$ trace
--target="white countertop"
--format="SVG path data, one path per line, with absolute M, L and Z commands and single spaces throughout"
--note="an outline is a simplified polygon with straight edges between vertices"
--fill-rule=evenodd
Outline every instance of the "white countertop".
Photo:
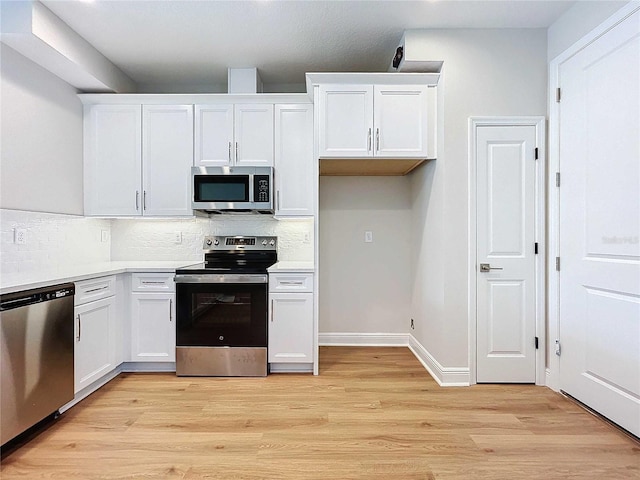
M 315 272 L 314 262 L 309 261 L 281 261 L 268 268 L 268 273 L 293 273 L 297 272 L 304 273 L 311 273 Z
M 72 282 L 109 275 L 131 272 L 170 272 L 178 268 L 199 263 L 201 262 L 196 260 L 185 260 L 181 261 L 118 261 L 79 265 L 71 265 L 63 268 L 47 270 L 45 269 L 35 272 L 1 275 L 0 280 L 0 293 L 2 294 L 63 283 Z

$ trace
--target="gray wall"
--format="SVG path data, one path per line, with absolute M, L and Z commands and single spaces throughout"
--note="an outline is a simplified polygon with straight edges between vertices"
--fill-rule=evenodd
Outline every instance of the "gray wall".
M 1 111 L 0 182 L 0 208 L 54 213 L 83 214 L 83 173 L 82 106 L 73 87 L 3 44 L 0 48 L 1 62 Z

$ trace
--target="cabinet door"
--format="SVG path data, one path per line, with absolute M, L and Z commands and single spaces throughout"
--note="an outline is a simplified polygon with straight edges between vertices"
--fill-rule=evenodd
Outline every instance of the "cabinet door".
M 418 85 L 416 86 L 375 86 L 374 107 L 374 155 L 378 157 L 388 157 L 392 158 L 415 157 L 428 158 L 428 152 L 427 147 L 428 117 L 427 86 Z
M 276 105 L 275 114 L 275 160 L 276 216 L 298 216 L 313 215 L 314 209 L 314 198 L 317 180 L 317 173 L 313 156 L 313 105 L 309 104 L 301 105 Z
M 84 122 L 84 187 L 85 215 L 141 215 L 141 134 L 142 122 L 140 105 L 90 105 L 85 107 Z
M 274 160 L 274 106 L 270 104 L 235 104 L 234 127 L 235 142 L 232 155 L 235 156 L 235 166 L 273 166 Z
M 269 293 L 271 303 L 269 329 L 268 357 L 269 363 L 313 363 L 313 293 Z
M 231 164 L 233 152 L 233 120 L 234 108 L 232 104 L 225 104 L 221 105 L 195 105 L 195 166 L 226 166 Z
M 132 332 L 131 340 L 132 352 L 131 359 L 135 362 L 175 362 L 175 294 L 146 293 L 142 294 L 132 293 Z
M 373 128 L 373 85 L 321 85 L 319 91 L 320 100 L 319 121 L 319 157 L 329 158 L 368 157 L 372 156 Z
M 115 368 L 115 340 L 116 336 L 115 313 L 115 301 L 114 296 L 75 307 L 75 336 L 76 334 L 74 357 L 75 381 L 75 389 L 76 393 L 111 371 Z
M 180 216 L 193 215 L 190 198 L 191 167 L 193 162 L 193 107 L 189 105 L 172 105 L 168 106 L 146 105 L 143 108 L 143 187 L 142 206 L 144 215 Z

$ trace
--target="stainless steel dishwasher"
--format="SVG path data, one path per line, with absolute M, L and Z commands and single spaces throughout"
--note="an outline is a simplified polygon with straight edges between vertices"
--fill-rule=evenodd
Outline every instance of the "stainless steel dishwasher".
M 74 398 L 74 283 L 53 286 L 0 295 L 1 362 L 0 367 L 0 443 L 4 444 L 40 421 L 52 414 Z

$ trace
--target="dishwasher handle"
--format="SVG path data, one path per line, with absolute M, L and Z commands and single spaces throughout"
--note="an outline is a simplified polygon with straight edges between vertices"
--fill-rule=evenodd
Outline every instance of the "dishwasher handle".
M 40 288 L 27 290 L 5 294 L 0 296 L 0 311 L 5 311 L 56 299 L 75 295 L 75 286 L 72 282 L 67 284 L 63 284 Z

